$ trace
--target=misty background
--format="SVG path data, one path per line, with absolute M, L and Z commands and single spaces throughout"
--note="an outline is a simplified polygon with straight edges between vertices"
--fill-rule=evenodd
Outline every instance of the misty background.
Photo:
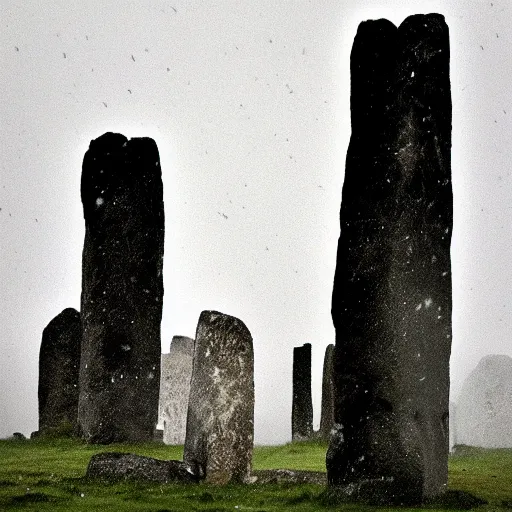
M 0 225 L 1 249 L 0 328 L 0 438 L 19 430 L 27 435 L 37 428 L 38 355 L 43 328 L 67 306 L 79 310 L 84 226 L 80 196 L 81 163 L 90 141 L 107 131 L 154 138 L 159 148 L 163 175 L 166 222 L 162 351 L 167 353 L 173 334 L 193 336 L 201 310 L 214 309 L 241 318 L 253 335 L 255 355 L 255 443 L 281 443 L 291 440 L 292 347 L 312 342 L 314 424 L 319 425 L 322 367 L 325 347 L 335 339 L 330 313 L 345 157 L 350 135 L 350 51 L 359 21 L 384 17 L 399 25 L 409 14 L 441 12 L 450 28 L 453 113 L 453 151 L 454 227 L 452 244 L 453 292 L 452 398 L 456 398 L 464 379 L 486 353 L 512 354 L 512 246 L 511 241 L 512 189 L 510 148 L 512 143 L 512 5 L 508 0 L 476 1 L 258 0 L 212 0 L 36 1 L 2 0 L 0 8 Z

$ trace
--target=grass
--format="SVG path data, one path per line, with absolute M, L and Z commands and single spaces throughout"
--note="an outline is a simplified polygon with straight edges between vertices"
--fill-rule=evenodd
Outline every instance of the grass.
M 0 440 L 0 511 L 105 511 L 112 512 L 121 511 L 182 512 L 190 511 L 231 512 L 247 511 L 262 512 L 291 511 L 295 512 L 324 511 L 399 511 L 445 510 L 439 507 L 392 509 L 349 504 L 335 505 L 321 499 L 323 487 L 318 485 L 275 484 L 216 487 L 204 484 L 192 485 L 129 483 L 102 484 L 88 481 L 83 478 L 87 464 L 93 454 L 104 451 L 131 452 L 163 459 L 182 459 L 182 447 L 173 447 L 155 443 L 132 445 L 91 446 L 72 439 L 40 440 Z M 473 448 L 465 448 L 449 459 L 449 488 L 466 491 L 488 501 L 479 511 L 512 511 L 512 450 L 488 450 Z M 254 447 L 254 469 L 271 469 L 282 468 L 324 471 L 326 445 L 318 442 L 308 442 L 269 447 Z

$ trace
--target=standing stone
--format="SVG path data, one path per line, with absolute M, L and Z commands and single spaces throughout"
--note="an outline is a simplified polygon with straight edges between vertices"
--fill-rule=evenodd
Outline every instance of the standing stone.
M 80 369 L 79 421 L 83 436 L 88 442 L 99 443 L 151 440 L 157 420 L 161 354 L 160 333 L 163 293 L 162 269 L 164 245 L 164 215 L 162 182 L 158 150 L 154 140 L 147 138 L 136 138 L 129 140 L 121 134 L 106 133 L 92 142 L 84 158 L 82 174 L 81 191 L 86 230 L 84 243 L 81 305 L 82 319 L 82 355 Z
M 292 422 L 292 440 L 297 441 L 306 440 L 311 438 L 313 431 L 313 411 L 311 389 L 311 344 L 307 343 L 300 347 L 294 347 L 293 354 L 293 379 Z
M 184 336 L 174 336 L 171 343 L 169 354 L 162 354 L 159 411 L 159 424 L 163 426 L 163 443 L 171 445 L 183 445 L 185 441 L 186 429 L 186 422 L 193 364 L 194 348 L 194 340 Z
M 80 351 L 81 337 L 80 313 L 72 308 L 66 308 L 49 323 L 43 331 L 39 359 L 39 380 L 38 391 L 39 413 L 39 432 L 41 433 L 50 428 L 57 428 L 66 425 L 76 428 L 78 409 Z
M 490 355 L 481 359 L 477 366 L 465 380 L 457 402 L 457 444 L 461 444 L 489 448 L 512 448 L 512 358 L 506 355 Z
M 220 484 L 249 482 L 252 462 L 254 423 L 254 360 L 251 334 L 243 322 L 236 318 L 214 311 L 203 311 L 200 316 L 197 328 L 187 421 L 187 427 L 184 451 L 184 461 L 194 467 L 194 472 L 209 483 Z
M 334 391 L 333 368 L 334 348 L 334 344 L 329 344 L 326 348 L 324 360 L 323 372 L 322 389 L 321 416 L 319 434 L 322 439 L 328 440 L 334 425 Z
M 351 493 L 351 498 L 386 503 L 419 502 L 442 493 L 447 485 L 449 362 L 451 346 L 451 281 L 450 244 L 452 228 L 451 145 L 451 109 L 448 28 L 440 14 L 409 16 L 398 29 L 388 20 L 367 21 L 359 25 L 351 56 L 351 107 L 352 133 L 347 158 L 340 217 L 340 232 L 332 302 L 332 315 L 336 333 L 334 373 L 336 390 L 335 423 L 341 426 L 336 437 L 332 439 L 327 458 L 328 482 L 342 492 Z
M 453 451 L 453 447 L 458 443 L 457 436 L 457 411 L 456 404 L 450 400 L 449 405 L 449 448 L 450 452 Z

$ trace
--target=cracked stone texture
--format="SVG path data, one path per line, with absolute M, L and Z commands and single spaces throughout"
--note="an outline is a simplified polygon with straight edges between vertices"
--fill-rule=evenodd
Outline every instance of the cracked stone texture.
M 293 386 L 292 405 L 292 440 L 297 441 L 310 439 L 313 433 L 313 411 L 311 389 L 311 344 L 307 343 L 300 347 L 294 347 L 293 352 L 293 363 L 292 382 Z
M 194 340 L 184 336 L 174 336 L 171 342 L 169 354 L 162 354 L 159 411 L 159 424 L 163 426 L 163 443 L 171 445 L 183 445 L 185 441 L 186 429 L 186 422 L 194 353 Z
M 323 370 L 322 391 L 321 412 L 321 416 L 319 432 L 320 437 L 326 440 L 329 440 L 331 431 L 334 425 L 334 391 L 333 368 L 334 348 L 334 344 L 329 344 L 326 348 L 325 353 Z
M 80 313 L 72 308 L 66 308 L 49 323 L 43 331 L 39 357 L 39 372 L 38 395 L 39 417 L 39 433 L 49 428 L 56 428 L 66 423 L 76 427 L 78 407 L 81 334 Z
M 252 337 L 244 323 L 239 319 L 214 311 L 203 311 L 200 316 L 197 328 L 187 421 L 186 439 L 184 449 L 184 461 L 197 468 L 198 475 L 209 483 L 220 484 L 250 482 L 252 460 L 254 429 L 254 361 Z
M 128 453 L 110 452 L 94 454 L 91 458 L 86 471 L 86 478 L 97 478 L 108 481 L 128 480 L 141 482 L 142 481 L 165 483 L 175 482 L 180 483 L 196 483 L 198 480 L 190 466 L 182 461 L 168 460 L 162 460 Z
M 481 359 L 477 366 L 466 379 L 461 390 L 457 403 L 456 430 L 456 443 L 487 448 L 512 448 L 512 358 L 506 355 L 490 355 Z
M 391 503 L 417 503 L 442 493 L 447 483 L 449 376 L 449 362 L 451 346 L 451 279 L 450 246 L 453 219 L 450 158 L 451 146 L 451 108 L 448 28 L 441 14 L 411 15 L 398 28 L 385 19 L 360 23 L 351 55 L 351 111 L 352 133 L 347 155 L 340 216 L 340 230 L 332 302 L 332 318 L 337 333 L 334 368 L 336 392 L 335 421 L 341 428 L 332 440 L 326 461 L 329 485 L 343 487 L 362 499 L 367 494 Z
M 151 440 L 157 422 L 161 355 L 160 332 L 163 292 L 162 270 L 164 246 L 164 216 L 163 191 L 159 155 L 155 142 L 149 138 L 136 138 L 129 140 L 121 134 L 107 133 L 92 142 L 84 157 L 82 173 L 81 192 L 86 230 L 83 253 L 81 310 L 82 318 L 82 355 L 80 369 L 80 392 L 78 417 L 82 435 L 88 442 L 97 443 Z

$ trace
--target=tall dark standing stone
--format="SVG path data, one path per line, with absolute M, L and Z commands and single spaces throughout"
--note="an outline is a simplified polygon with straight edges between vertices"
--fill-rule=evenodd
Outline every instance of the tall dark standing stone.
M 292 413 L 292 440 L 297 441 L 309 439 L 312 435 L 313 431 L 313 413 L 311 389 L 311 344 L 307 343 L 300 347 L 294 347 L 293 354 L 293 390 Z
M 329 344 L 326 348 L 324 359 L 322 389 L 321 416 L 319 434 L 322 439 L 328 440 L 334 425 L 334 387 L 333 370 L 334 348 L 334 344 Z
M 386 502 L 416 502 L 439 494 L 446 488 L 447 476 L 449 388 L 449 361 L 451 346 L 451 281 L 450 244 L 452 228 L 451 145 L 451 103 L 449 73 L 449 43 L 448 28 L 440 14 L 410 16 L 397 28 L 387 20 L 368 21 L 360 24 L 351 53 L 351 98 L 352 134 L 348 151 L 340 217 L 341 227 L 332 302 L 332 316 L 336 331 L 335 376 L 336 394 L 335 421 L 342 429 L 331 442 L 327 457 L 328 483 L 351 492 L 351 497 Z
M 184 449 L 184 461 L 194 468 L 196 474 L 210 483 L 220 484 L 249 482 L 252 462 L 254 423 L 254 362 L 252 338 L 250 332 L 241 320 L 215 311 L 203 311 L 200 316 L 196 333 L 195 349 L 187 419 L 186 437 Z
M 38 391 L 39 413 L 39 432 L 43 433 L 46 429 L 59 427 L 67 424 L 76 427 L 78 410 L 80 350 L 81 336 L 80 313 L 72 308 L 67 308 L 54 318 L 43 331 L 39 359 L 39 380 Z
M 84 438 L 90 442 L 105 443 L 120 441 L 151 440 L 157 420 L 160 374 L 160 327 L 162 311 L 163 289 L 162 271 L 164 244 L 164 218 L 163 191 L 158 148 L 151 138 L 136 138 L 129 140 L 121 134 L 106 133 L 92 142 L 84 158 L 82 176 L 81 191 L 86 229 L 84 242 L 81 308 L 82 318 L 82 354 L 80 370 L 79 422 Z

